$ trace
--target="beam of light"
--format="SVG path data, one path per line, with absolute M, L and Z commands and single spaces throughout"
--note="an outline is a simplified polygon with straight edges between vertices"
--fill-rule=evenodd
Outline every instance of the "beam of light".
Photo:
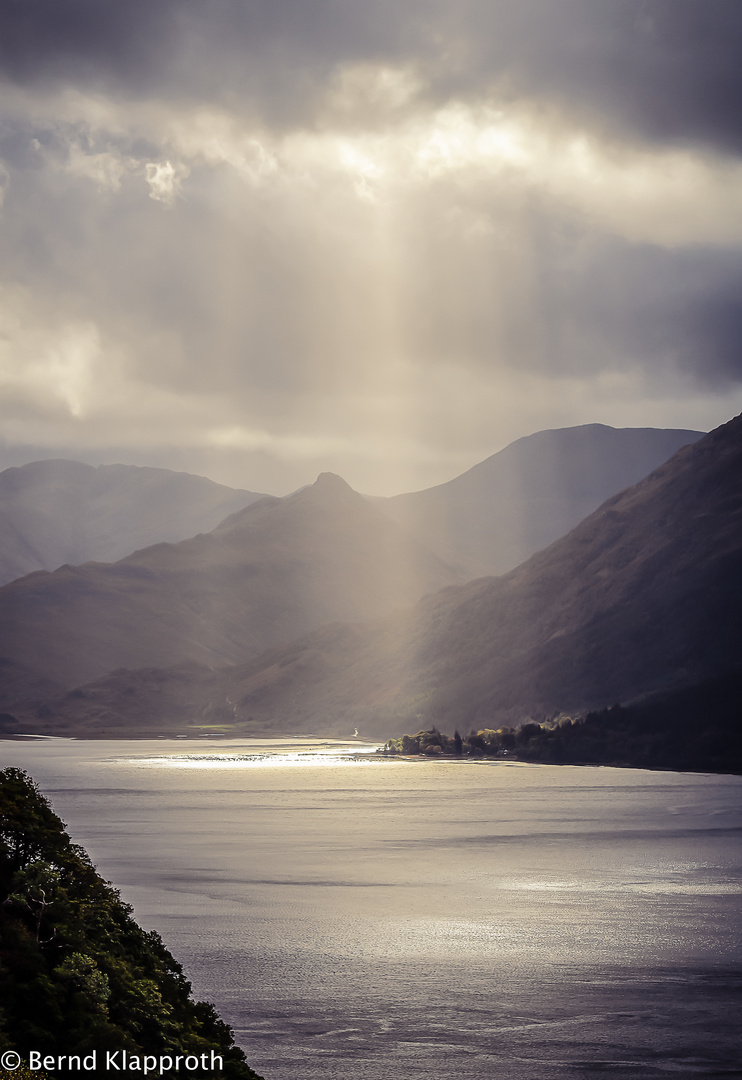
M 342 473 L 355 488 L 389 494 L 441 482 L 528 431 L 594 420 L 621 426 L 628 422 L 712 427 L 738 408 L 738 397 L 693 386 L 660 357 L 653 375 L 646 357 L 621 354 L 624 343 L 562 319 L 563 336 L 538 334 L 539 252 L 529 209 L 584 232 L 670 247 L 704 244 L 733 247 L 742 241 L 742 166 L 709 153 L 612 144 L 526 106 L 458 102 L 437 108 L 423 99 L 414 72 L 368 65 L 341 71 L 328 91 L 327 109 L 313 126 L 273 131 L 235 110 L 154 101 L 119 101 L 71 90 L 32 99 L 7 91 L 8 116 L 33 116 L 35 127 L 55 136 L 37 146 L 43 197 L 62 212 L 81 196 L 119 240 L 138 238 L 116 251 L 82 219 L 73 223 L 91 244 L 94 282 L 73 244 L 60 243 L 59 270 L 34 291 L 15 339 L 6 343 L 0 378 L 12 407 L 4 411 L 2 434 L 14 438 L 19 414 L 40 445 L 177 446 L 245 456 L 246 468 L 273 469 L 284 491 L 313 479 L 308 464 Z M 96 326 L 101 349 L 81 359 L 66 337 L 68 324 Z M 531 352 L 555 355 L 548 372 L 530 373 Z M 206 355 L 216 377 L 210 386 L 195 384 Z M 229 464 L 219 478 L 242 486 L 246 481 Z M 277 482 L 261 473 L 250 484 L 271 490 Z M 605 393 L 606 369 L 619 381 L 618 392 Z M 285 462 L 297 469 L 284 485 Z M 80 311 L 70 318 L 69 297 Z

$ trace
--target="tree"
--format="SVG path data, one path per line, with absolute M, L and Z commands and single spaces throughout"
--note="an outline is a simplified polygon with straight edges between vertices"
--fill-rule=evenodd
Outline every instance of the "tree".
M 64 850 L 70 843 L 64 829 L 64 825 L 40 795 L 36 786 L 24 771 L 16 768 L 6 768 L 0 775 L 0 857 L 6 873 L 13 874 L 22 869 L 35 857 L 47 858 Z
M 114 888 L 97 874 L 84 850 L 71 843 L 62 823 L 27 775 L 16 769 L 0 770 L 0 1050 L 14 1050 L 23 1055 L 32 1049 L 51 1055 L 85 1054 L 93 1050 L 125 1050 L 133 1054 L 166 1054 L 201 1055 L 212 1050 L 223 1058 L 225 1080 L 261 1080 L 246 1064 L 243 1052 L 234 1045 L 233 1034 L 209 1003 L 195 1002 L 181 968 L 156 934 L 142 931 Z M 208 1071 L 188 1070 L 192 1077 L 212 1075 Z M 100 1067 L 101 1077 L 111 1077 Z

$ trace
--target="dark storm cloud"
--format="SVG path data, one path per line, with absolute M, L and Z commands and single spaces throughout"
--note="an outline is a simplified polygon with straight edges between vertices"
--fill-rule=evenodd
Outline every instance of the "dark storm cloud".
M 79 0 L 7 0 L 0 8 L 0 62 L 9 78 L 23 82 L 52 79 L 119 83 L 131 94 L 156 93 L 169 99 L 181 96 L 227 101 L 277 124 L 304 123 L 321 105 L 328 80 L 339 66 L 366 62 L 414 66 L 422 80 L 420 94 L 434 101 L 495 93 L 501 100 L 538 99 L 598 127 L 649 140 L 702 142 L 736 152 L 742 148 L 742 4 L 733 0 L 465 0 L 453 4 L 432 0 L 373 0 Z
M 742 5 L 732 0 L 538 0 L 515 4 L 463 6 L 472 20 L 466 65 L 479 83 L 498 76 L 510 94 L 534 95 L 610 130 L 612 125 L 650 140 L 709 142 L 736 151 L 742 148 L 742 66 L 739 61 L 742 44 Z
M 157 5 L 144 0 L 115 0 L 109 3 L 89 0 L 6 0 L 0 7 L 0 64 L 8 77 L 24 82 L 55 78 L 86 79 L 93 75 L 115 74 L 131 79 L 154 70 L 158 51 L 172 34 L 173 5 L 166 1 Z
M 417 29 L 392 2 L 368 4 L 326 0 L 138 0 L 11 0 L 0 7 L 0 64 L 8 77 L 25 84 L 47 80 L 113 82 L 135 95 L 157 93 L 166 98 L 189 96 L 249 104 L 267 116 L 303 117 L 315 94 L 311 87 L 322 82 L 337 63 L 380 58 L 405 58 L 419 48 Z
M 671 367 L 691 375 L 699 386 L 719 387 L 742 381 L 742 252 L 695 247 L 679 252 L 652 246 L 623 244 L 612 241 L 596 245 L 596 250 L 570 288 L 566 316 L 590 329 L 595 338 L 610 335 L 623 355 L 641 358 L 650 372 L 654 366 L 659 374 Z
M 711 275 L 701 282 L 701 287 L 696 286 L 695 295 L 687 305 L 675 300 L 675 318 L 673 322 L 676 337 L 680 343 L 678 350 L 679 367 L 692 372 L 696 377 L 717 384 L 742 381 L 742 256 L 738 256 L 727 272 Z

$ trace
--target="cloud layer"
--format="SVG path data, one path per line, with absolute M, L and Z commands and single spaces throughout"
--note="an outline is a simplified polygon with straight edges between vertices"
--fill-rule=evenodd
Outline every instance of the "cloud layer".
M 443 480 L 532 429 L 584 422 L 710 427 L 742 408 L 742 164 L 740 157 L 742 11 L 734 0 L 573 0 L 459 4 L 284 0 L 265 2 L 27 0 L 0 8 L 4 103 L 0 125 L 0 396 L 0 435 L 8 461 L 40 449 L 95 461 L 121 457 L 207 472 L 217 479 L 257 489 L 288 490 L 330 467 L 361 488 L 385 493 Z

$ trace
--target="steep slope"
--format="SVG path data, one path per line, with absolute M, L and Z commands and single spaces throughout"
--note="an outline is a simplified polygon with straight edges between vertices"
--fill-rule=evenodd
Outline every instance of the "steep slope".
M 198 668 L 120 672 L 72 692 L 28 719 L 40 730 L 105 734 L 186 729 L 190 723 L 230 723 L 232 731 L 351 734 L 357 725 L 363 736 L 384 738 L 434 723 L 445 729 L 493 726 L 606 705 L 701 683 L 742 670 L 742 416 L 682 450 L 643 481 L 607 501 L 572 532 L 506 575 L 443 589 L 400 614 L 363 624 L 329 624 L 286 647 L 274 648 L 248 663 L 217 671 Z
M 696 441 L 704 433 L 678 429 L 617 429 L 597 424 L 543 431 L 521 438 L 453 480 L 433 488 L 376 501 L 378 505 L 411 532 L 426 539 L 426 543 L 467 578 L 505 573 L 573 528 L 606 499 L 643 478 L 683 446 Z
M 0 589 L 0 663 L 11 676 L 12 692 L 0 696 L 2 708 L 21 698 L 37 697 L 45 679 L 67 688 L 121 667 L 162 666 L 191 660 L 213 665 L 238 662 L 331 620 L 360 620 L 378 616 L 457 579 L 450 570 L 337 477 L 324 473 L 314 485 L 284 499 L 265 498 L 226 519 L 215 531 L 175 544 L 160 544 L 138 552 L 112 565 L 92 563 L 29 575 Z
M 253 492 L 228 488 L 203 477 L 161 469 L 118 465 L 93 467 L 74 461 L 47 459 L 0 472 L 0 585 L 38 569 L 53 570 L 64 564 L 78 564 L 92 560 L 112 562 L 153 543 L 179 541 L 214 528 L 225 517 L 262 497 Z

